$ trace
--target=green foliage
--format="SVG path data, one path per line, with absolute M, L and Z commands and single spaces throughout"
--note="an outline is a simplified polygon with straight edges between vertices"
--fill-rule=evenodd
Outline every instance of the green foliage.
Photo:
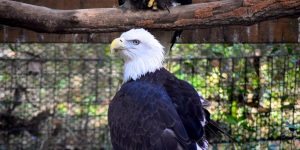
M 212 114 L 212 118 L 221 122 L 225 122 L 231 130 L 232 135 L 239 141 L 246 141 L 270 137 L 274 139 L 278 139 L 284 134 L 291 135 L 289 127 L 296 131 L 294 126 L 300 126 L 300 116 L 299 111 L 300 105 L 299 101 L 300 85 L 299 81 L 300 73 L 298 63 L 300 59 L 297 45 L 281 44 L 283 45 L 262 45 L 236 44 L 232 45 L 212 44 L 203 44 L 190 46 L 182 45 L 176 45 L 176 47 L 172 52 L 172 58 L 178 58 L 185 54 L 187 60 L 179 62 L 175 60 L 168 67 L 177 77 L 188 81 L 205 97 L 212 101 L 216 101 L 218 103 L 213 103 L 210 109 Z M 285 127 L 285 122 L 294 122 L 293 126 Z M 198 63 L 204 61 L 204 66 L 194 63 L 196 58 Z M 296 137 L 300 138 L 299 131 Z M 198 67 L 206 67 L 202 70 Z M 293 115 L 293 108 L 295 113 Z M 282 128 L 284 130 L 277 130 Z
M 194 86 L 196 90 L 213 103 L 209 109 L 213 119 L 225 124 L 224 128 L 228 130 L 237 141 L 246 142 L 269 138 L 277 139 L 284 135 L 290 138 L 292 134 L 299 139 L 300 128 L 299 97 L 300 89 L 300 71 L 299 67 L 300 59 L 299 45 L 287 44 L 277 44 L 273 45 L 261 44 L 182 44 L 176 45 L 166 61 L 166 67 L 180 79 L 186 80 Z M 21 116 L 31 118 L 38 112 L 45 109 L 50 109 L 54 111 L 53 119 L 61 120 L 66 127 L 65 132 L 75 134 L 69 130 L 79 131 L 83 126 L 91 130 L 83 130 L 90 135 L 98 133 L 102 143 L 108 144 L 107 118 L 108 104 L 122 83 L 122 66 L 123 62 L 116 58 L 110 56 L 109 46 L 104 44 L 12 44 L 0 46 L 0 50 L 10 50 L 17 54 L 4 57 L 12 60 L 17 58 L 30 59 L 26 53 L 32 53 L 45 60 L 42 64 L 43 74 L 32 75 L 27 73 L 29 65 L 21 61 L 15 60 L 16 71 L 11 69 L 12 62 L 0 60 L 0 83 L 4 88 L 0 88 L 0 112 L 4 111 L 8 104 L 12 104 L 13 90 L 6 90 L 12 85 L 18 84 L 30 87 L 28 100 L 23 100 L 22 104 L 14 111 Z M 240 149 L 259 149 L 257 142 L 244 145 L 240 145 Z M 81 139 L 81 135 L 78 131 L 74 137 Z M 60 134 L 61 139 L 67 138 L 65 134 Z M 103 128 L 107 130 L 97 130 Z

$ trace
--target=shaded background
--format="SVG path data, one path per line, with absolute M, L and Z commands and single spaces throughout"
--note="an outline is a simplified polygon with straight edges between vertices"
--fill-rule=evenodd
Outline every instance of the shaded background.
M 108 104 L 122 83 L 122 60 L 110 57 L 109 46 L 104 44 L 0 44 L 0 149 L 111 149 L 107 119 Z M 212 114 L 212 118 L 218 121 L 223 129 L 227 131 L 238 143 L 233 144 L 228 138 L 218 138 L 211 141 L 213 149 L 222 149 L 235 147 L 239 149 L 297 149 L 300 145 L 300 68 L 299 44 L 178 44 L 167 56 L 165 67 L 181 79 L 187 80 L 206 98 L 212 103 L 209 109 Z
M 15 149 L 21 150 L 72 149 L 111 149 L 107 121 L 107 114 L 108 104 L 122 83 L 122 61 L 110 57 L 108 45 L 102 44 L 74 44 L 78 43 L 108 43 L 121 33 L 60 34 L 38 33 L 23 29 L 5 26 L 0 26 L 0 42 L 5 43 L 0 45 L 0 150 Z M 234 146 L 238 149 L 299 149 L 300 145 L 300 95 L 299 44 L 184 44 L 176 46 L 168 56 L 165 66 L 179 78 L 189 81 L 201 94 L 211 102 L 210 110 L 214 119 L 238 142 L 233 144 L 228 138 L 221 138 L 211 141 L 213 149 L 230 149 Z M 184 31 L 179 43 L 299 43 L 299 21 L 297 17 L 263 21 L 249 26 L 242 26 L 236 25 Z M 23 2 L 58 9 L 74 9 L 112 7 L 117 7 L 119 4 L 118 0 L 62 0 L 58 1 L 48 0 L 17 0 Z M 168 42 L 172 33 L 167 31 L 153 32 L 162 41 Z M 206 2 L 218 0 L 193 0 L 193 3 Z M 50 44 L 52 43 L 70 43 L 68 44 Z M 40 44 L 23 44 L 25 43 L 42 43 Z

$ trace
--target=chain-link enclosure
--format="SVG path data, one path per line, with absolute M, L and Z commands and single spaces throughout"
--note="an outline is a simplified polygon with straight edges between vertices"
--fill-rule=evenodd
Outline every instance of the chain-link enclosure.
M 122 61 L 109 57 L 109 51 L 107 45 L 95 44 L 19 44 L 14 45 L 0 45 L 0 150 L 15 149 L 39 149 L 111 149 L 107 119 L 108 104 L 122 83 Z M 213 119 L 218 121 L 222 128 L 238 143 L 235 143 L 226 137 L 214 139 L 211 143 L 213 148 L 229 148 L 248 149 L 252 148 L 265 149 L 295 149 L 300 146 L 300 54 L 285 54 L 276 52 L 271 55 L 238 56 L 206 56 L 198 57 L 195 53 L 192 58 L 182 54 L 181 57 L 171 57 L 166 60 L 166 68 L 180 78 L 192 83 L 196 90 L 211 102 L 209 109 Z

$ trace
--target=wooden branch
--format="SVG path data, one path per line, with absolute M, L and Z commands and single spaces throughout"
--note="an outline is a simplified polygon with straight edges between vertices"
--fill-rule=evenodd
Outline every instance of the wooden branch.
M 9 0 L 0 0 L 0 24 L 25 28 L 39 32 L 56 33 L 84 33 L 107 32 L 117 32 L 139 27 L 150 29 L 169 30 L 183 29 L 206 28 L 215 26 L 234 25 L 250 25 L 265 20 L 284 17 L 298 17 L 300 14 L 300 0 L 229 0 L 215 1 L 207 3 L 201 3 L 175 7 L 170 9 L 170 12 L 166 11 L 138 11 L 124 10 L 117 8 L 82 9 L 74 10 L 57 10 L 44 7 L 31 5 Z

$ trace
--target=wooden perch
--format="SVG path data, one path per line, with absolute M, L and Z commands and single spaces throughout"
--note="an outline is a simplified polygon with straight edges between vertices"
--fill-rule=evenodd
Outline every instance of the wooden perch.
M 225 0 L 206 3 L 201 3 L 175 7 L 170 9 L 170 12 L 166 11 L 139 11 L 123 10 L 119 8 L 77 9 L 79 10 L 59 10 L 38 6 L 23 3 L 9 0 L 0 0 L 0 24 L 24 28 L 39 32 L 56 33 L 84 33 L 107 32 L 117 32 L 139 27 L 150 29 L 169 30 L 184 29 L 205 28 L 217 26 L 232 25 L 250 25 L 265 20 L 284 17 L 296 17 L 300 15 L 300 0 Z

